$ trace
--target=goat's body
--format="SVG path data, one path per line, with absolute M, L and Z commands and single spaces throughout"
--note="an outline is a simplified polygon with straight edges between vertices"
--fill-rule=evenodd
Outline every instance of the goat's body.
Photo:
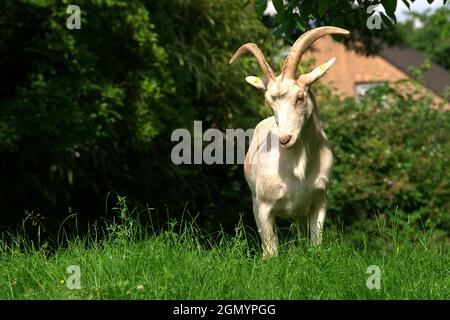
M 295 218 L 305 214 L 310 219 L 311 237 L 315 244 L 321 243 L 321 232 L 325 215 L 325 190 L 330 177 L 332 162 L 332 154 L 327 142 L 327 138 L 320 125 L 317 109 L 313 98 L 310 94 L 307 101 L 313 105 L 313 112 L 304 127 L 296 144 L 291 148 L 285 149 L 278 146 L 278 128 L 274 117 L 270 117 L 260 122 L 256 127 L 244 164 L 245 176 L 252 193 L 254 215 L 263 243 L 264 254 L 272 254 L 276 252 L 277 242 L 274 228 L 276 217 L 289 218 Z M 276 138 L 269 142 L 271 135 Z

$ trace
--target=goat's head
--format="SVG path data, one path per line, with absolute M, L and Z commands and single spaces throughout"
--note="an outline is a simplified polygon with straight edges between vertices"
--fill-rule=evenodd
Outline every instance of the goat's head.
M 259 48 L 253 43 L 248 43 L 240 47 L 231 59 L 230 64 L 235 61 L 246 51 L 251 52 L 256 58 L 265 76 L 264 81 L 257 77 L 251 76 L 246 77 L 246 81 L 255 87 L 265 92 L 265 97 L 266 101 L 273 111 L 278 128 L 278 133 L 280 144 L 285 148 L 289 148 L 293 146 L 297 140 L 307 119 L 311 116 L 313 106 L 308 103 L 308 91 L 310 86 L 323 75 L 331 66 L 334 62 L 335 58 L 330 59 L 329 61 L 321 65 L 309 73 L 298 76 L 297 69 L 302 56 L 311 44 L 319 38 L 325 35 L 333 34 L 348 35 L 349 31 L 340 28 L 328 26 L 324 26 L 310 30 L 297 39 L 289 51 L 288 55 L 285 60 L 282 72 L 278 77 L 276 77 Z

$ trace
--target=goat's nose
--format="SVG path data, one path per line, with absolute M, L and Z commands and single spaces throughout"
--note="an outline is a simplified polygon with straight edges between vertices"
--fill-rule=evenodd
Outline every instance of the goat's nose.
M 285 145 L 291 140 L 292 136 L 293 135 L 282 135 L 284 136 L 280 136 L 279 139 L 279 140 L 282 145 Z

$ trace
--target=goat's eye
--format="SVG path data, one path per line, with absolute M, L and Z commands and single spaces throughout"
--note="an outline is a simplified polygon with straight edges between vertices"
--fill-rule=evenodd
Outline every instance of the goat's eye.
M 301 95 L 298 95 L 297 99 L 297 103 L 303 103 L 304 99 L 305 101 L 305 97 L 302 93 Z
M 269 94 L 266 95 L 266 100 L 269 105 L 272 103 L 273 103 L 275 97 Z

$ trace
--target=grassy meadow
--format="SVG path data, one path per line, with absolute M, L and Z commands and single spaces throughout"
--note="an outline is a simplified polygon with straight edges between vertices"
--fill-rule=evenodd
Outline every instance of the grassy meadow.
M 262 260 L 257 235 L 239 224 L 233 237 L 223 233 L 205 234 L 192 223 L 173 223 L 168 225 L 163 232 L 144 232 L 141 226 L 122 212 L 121 223 L 110 223 L 105 230 L 106 234 L 99 240 L 92 237 L 66 239 L 65 244 L 53 250 L 44 244 L 38 247 L 18 236 L 0 242 L 0 299 L 7 299 L 450 299 L 450 251 L 447 245 L 432 240 L 432 232 L 409 233 L 406 228 L 400 229 L 393 228 L 394 232 L 379 232 L 357 245 L 347 240 L 345 234 L 330 226 L 324 232 L 324 245 L 315 248 L 300 236 L 291 236 L 280 239 L 281 246 L 278 257 Z M 374 271 L 368 272 L 368 266 L 379 266 L 381 274 L 379 289 L 369 289 L 366 283 Z M 76 265 L 80 270 L 79 289 L 73 287 L 75 283 L 71 277 L 73 269 L 68 274 L 67 267 Z M 372 245 L 382 238 L 390 242 L 381 249 Z

